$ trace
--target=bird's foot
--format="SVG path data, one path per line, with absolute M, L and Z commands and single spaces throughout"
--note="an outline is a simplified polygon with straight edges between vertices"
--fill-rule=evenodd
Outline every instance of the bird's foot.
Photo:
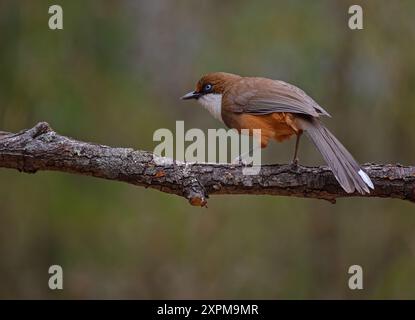
M 293 159 L 290 165 L 294 168 L 296 168 L 298 166 L 299 160 L 300 159 L 297 158 Z
M 234 164 L 242 166 L 248 166 L 251 164 L 249 163 L 245 160 L 243 159 L 239 156 L 235 158 L 232 162 L 232 164 Z

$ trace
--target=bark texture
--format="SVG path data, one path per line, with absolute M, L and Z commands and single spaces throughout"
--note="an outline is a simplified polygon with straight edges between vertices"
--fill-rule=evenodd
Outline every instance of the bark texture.
M 164 192 L 178 195 L 186 198 L 194 206 L 206 206 L 208 195 L 227 194 L 277 195 L 324 199 L 334 203 L 337 197 L 371 197 L 394 198 L 415 202 L 415 167 L 398 165 L 368 164 L 363 165 L 376 187 L 370 194 L 362 195 L 356 193 L 348 194 L 343 191 L 328 167 L 310 167 L 287 165 L 264 165 L 257 176 L 242 175 L 242 165 L 175 162 L 168 158 L 163 158 L 155 163 L 153 153 L 126 148 L 115 148 L 76 140 L 57 134 L 46 122 L 40 122 L 33 128 L 16 133 L 0 132 L 0 167 L 16 169 L 23 172 L 34 173 L 39 170 L 53 170 L 126 182 L 134 185 L 154 188 Z

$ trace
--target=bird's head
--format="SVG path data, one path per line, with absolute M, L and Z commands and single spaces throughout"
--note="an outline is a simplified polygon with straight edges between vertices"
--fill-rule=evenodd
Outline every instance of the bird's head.
M 232 85 L 236 81 L 241 78 L 240 76 L 228 73 L 220 72 L 216 72 L 205 75 L 197 82 L 195 90 L 190 92 L 182 97 L 180 98 L 186 100 L 191 99 L 195 99 L 205 108 L 217 119 L 223 122 L 221 108 L 222 110 L 222 96 Z
M 205 75 L 197 82 L 195 90 L 190 92 L 180 98 L 184 100 L 194 99 L 198 100 L 204 97 L 212 95 L 222 95 L 231 84 L 236 80 L 240 78 L 240 76 L 228 73 L 222 72 L 213 72 Z

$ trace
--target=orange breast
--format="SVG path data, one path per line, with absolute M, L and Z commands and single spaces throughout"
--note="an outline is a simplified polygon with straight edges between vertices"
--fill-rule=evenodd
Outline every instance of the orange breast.
M 273 113 L 268 115 L 262 115 L 240 114 L 234 116 L 232 123 L 234 128 L 238 130 L 245 129 L 253 130 L 254 129 L 261 129 L 261 147 L 266 147 L 270 139 L 275 139 L 280 142 L 289 138 L 300 131 L 296 124 L 294 115 L 287 113 Z M 250 132 L 251 136 L 252 132 Z

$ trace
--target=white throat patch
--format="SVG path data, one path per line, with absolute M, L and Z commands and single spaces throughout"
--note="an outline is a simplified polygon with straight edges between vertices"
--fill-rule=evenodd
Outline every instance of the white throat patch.
M 198 102 L 211 113 L 214 117 L 222 122 L 223 122 L 221 114 L 222 94 L 218 94 L 211 93 L 201 96 L 198 100 Z

